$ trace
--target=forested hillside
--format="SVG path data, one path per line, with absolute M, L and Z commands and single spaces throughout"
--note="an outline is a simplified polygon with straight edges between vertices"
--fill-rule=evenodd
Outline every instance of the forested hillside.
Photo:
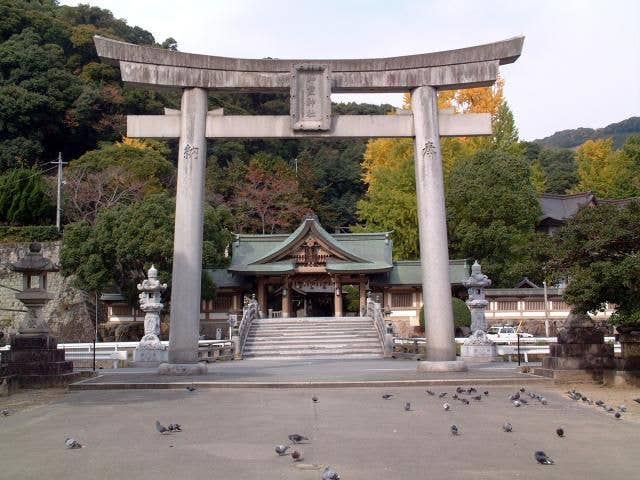
M 596 129 L 588 128 L 580 128 L 564 130 L 556 132 L 552 135 L 535 141 L 537 143 L 544 146 L 562 148 L 575 148 L 590 140 L 613 138 L 613 148 L 619 148 L 625 143 L 629 136 L 636 134 L 640 134 L 640 117 L 631 117 L 623 121 L 611 124 L 603 128 Z

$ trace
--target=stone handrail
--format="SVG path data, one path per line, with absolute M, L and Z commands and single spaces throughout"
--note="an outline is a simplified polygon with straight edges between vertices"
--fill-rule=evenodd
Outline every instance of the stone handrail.
M 255 318 L 259 316 L 259 305 L 256 299 L 245 297 L 245 299 L 242 318 L 240 322 L 237 326 L 237 332 L 234 332 L 232 339 L 235 348 L 234 355 L 234 359 L 242 359 L 242 356 L 246 339 L 252 323 Z
M 366 316 L 372 318 L 382 346 L 384 358 L 386 358 L 391 356 L 393 349 L 393 335 L 391 331 L 387 330 L 387 326 L 385 322 L 383 310 L 380 303 L 373 301 L 370 297 L 367 299 Z

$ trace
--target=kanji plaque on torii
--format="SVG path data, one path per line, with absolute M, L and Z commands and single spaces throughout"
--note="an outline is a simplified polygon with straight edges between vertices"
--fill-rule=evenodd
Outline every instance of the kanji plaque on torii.
M 427 322 L 427 361 L 419 363 L 418 369 L 426 371 L 462 370 L 465 364 L 456 359 L 453 318 L 450 297 L 449 266 L 442 166 L 439 137 L 485 135 L 492 133 L 490 114 L 448 114 L 437 111 L 437 91 L 491 85 L 496 81 L 500 65 L 512 63 L 521 55 L 524 37 L 454 50 L 388 58 L 331 60 L 242 59 L 191 54 L 129 44 L 96 36 L 94 40 L 99 55 L 103 60 L 119 65 L 123 82 L 145 86 L 181 88 L 183 92 L 180 111 L 157 116 L 127 116 L 127 135 L 133 137 L 180 138 L 176 205 L 169 355 L 169 366 L 163 372 L 190 374 L 203 371 L 197 367 L 200 311 L 200 293 L 204 183 L 207 138 L 384 137 L 414 137 L 415 164 L 424 309 Z M 282 116 L 229 116 L 207 110 L 207 91 L 246 92 L 291 92 L 291 114 Z M 411 91 L 411 115 L 331 115 L 330 93 L 361 92 L 402 92 Z

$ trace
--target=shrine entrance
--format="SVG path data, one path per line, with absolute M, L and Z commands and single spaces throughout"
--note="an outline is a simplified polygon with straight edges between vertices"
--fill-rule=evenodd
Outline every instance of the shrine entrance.
M 96 36 L 94 42 L 99 56 L 106 61 L 118 65 L 124 83 L 162 88 L 182 89 L 181 109 L 158 116 L 127 116 L 128 137 L 180 138 L 177 176 L 169 354 L 170 371 L 197 372 L 186 365 L 196 366 L 198 359 L 198 345 L 203 227 L 203 209 L 207 138 L 413 137 L 422 281 L 425 314 L 430 320 L 427 324 L 427 361 L 419 364 L 419 370 L 465 369 L 464 362 L 457 361 L 451 301 L 445 203 L 440 136 L 491 135 L 491 114 L 455 114 L 437 111 L 437 90 L 450 90 L 492 85 L 496 81 L 500 65 L 514 62 L 521 54 L 524 37 L 449 51 L 375 59 L 308 60 L 265 59 L 255 60 L 190 54 L 130 44 Z M 225 115 L 218 111 L 208 112 L 207 91 L 234 92 L 290 92 L 290 115 L 276 116 Z M 411 111 L 396 115 L 332 115 L 331 93 L 406 92 L 411 91 Z M 261 275 L 269 274 L 272 267 L 284 277 L 283 314 L 291 311 L 289 275 L 300 272 L 290 258 L 263 270 L 259 262 L 251 266 Z M 336 256 L 332 268 L 328 263 L 326 270 L 334 280 L 334 311 L 342 313 L 341 274 L 350 271 L 354 258 Z M 369 263 L 367 271 L 376 271 L 376 264 L 355 257 L 355 263 Z M 258 289 L 258 301 L 265 305 L 264 290 L 261 297 Z

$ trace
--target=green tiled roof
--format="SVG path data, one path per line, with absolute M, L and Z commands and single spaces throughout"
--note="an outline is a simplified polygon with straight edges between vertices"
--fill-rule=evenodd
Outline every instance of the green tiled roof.
M 393 268 L 387 273 L 379 275 L 373 279 L 375 283 L 386 285 L 422 285 L 421 268 L 421 264 L 419 260 L 411 260 L 409 261 L 397 261 L 393 263 Z M 455 259 L 449 261 L 450 267 L 450 280 L 452 284 L 460 284 L 470 276 L 469 267 L 466 259 Z
M 292 259 L 273 261 L 292 248 L 311 232 L 332 249 L 348 260 L 328 259 L 327 270 L 337 272 L 376 272 L 387 271 L 392 268 L 392 242 L 388 232 L 376 233 L 330 234 L 321 226 L 315 217 L 307 217 L 297 229 L 290 235 L 277 234 L 273 235 L 236 235 L 232 250 L 232 260 L 229 270 L 241 274 L 250 274 L 285 273 L 292 272 L 295 267 Z

